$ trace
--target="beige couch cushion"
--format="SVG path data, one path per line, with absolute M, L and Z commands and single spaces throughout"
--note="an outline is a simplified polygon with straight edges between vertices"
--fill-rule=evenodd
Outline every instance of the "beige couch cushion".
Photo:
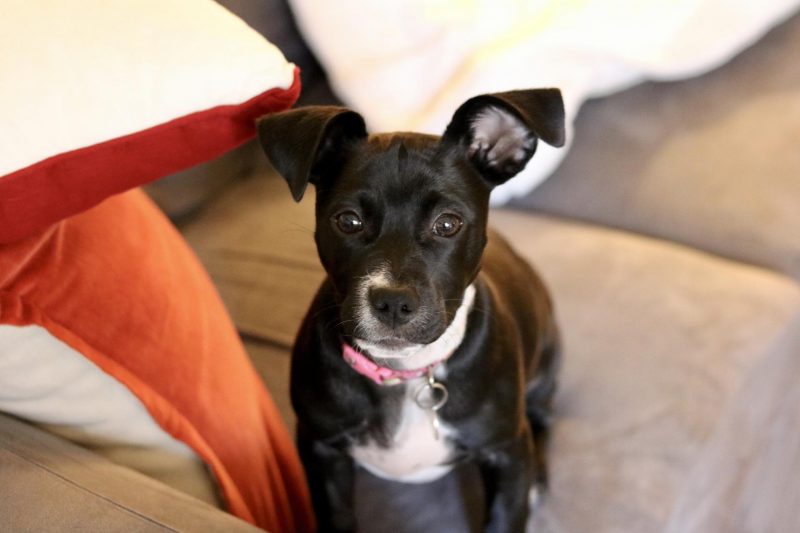
M 565 363 L 556 404 L 558 413 L 552 448 L 552 494 L 534 520 L 538 531 L 578 532 L 657 531 L 685 506 L 677 502 L 699 484 L 698 461 L 707 456 L 708 442 L 720 439 L 715 431 L 749 372 L 770 354 L 800 311 L 800 291 L 792 279 L 663 241 L 532 214 L 503 211 L 493 213 L 493 223 L 541 270 L 554 295 L 566 342 Z M 247 334 L 250 342 L 288 347 L 322 276 L 313 242 L 313 194 L 294 205 L 284 183 L 274 176 L 260 176 L 241 183 L 199 220 L 184 228 L 218 285 L 239 327 Z M 458 507 L 440 502 L 464 493 L 452 480 L 430 486 L 409 487 L 410 497 L 397 499 L 400 488 L 370 478 L 362 483 L 361 497 L 372 500 L 361 516 L 391 517 L 367 530 L 398 533 L 422 527 L 421 502 L 438 498 L 440 515 L 457 512 Z M 265 358 L 259 369 L 272 388 L 286 394 L 287 365 L 279 359 Z
M 256 175 L 240 182 L 206 210 L 200 218 L 184 226 L 181 230 L 211 274 L 239 330 L 243 334 L 289 347 L 293 343 L 296 331 L 323 277 L 313 240 L 314 222 L 313 213 L 314 195 L 308 193 L 301 204 L 294 204 L 285 182 L 263 167 Z
M 188 531 L 219 532 L 256 532 L 260 530 L 243 521 L 145 476 L 111 462 L 82 448 L 6 415 L 0 415 L 0 530 L 19 532 L 62 531 L 134 531 L 139 532 Z
M 610 97 L 587 103 L 578 115 L 574 146 L 558 171 L 527 198 L 516 203 L 543 211 L 611 225 L 688 244 L 726 256 L 773 268 L 800 279 L 800 84 L 797 52 L 800 48 L 800 18 L 799 14 L 727 65 L 700 78 L 674 83 L 648 83 Z
M 493 222 L 540 271 L 553 291 L 564 334 L 565 356 L 560 390 L 556 402 L 557 418 L 552 445 L 552 495 L 535 520 L 539 531 L 577 532 L 659 531 L 673 515 L 699 460 L 707 460 L 706 446 L 749 373 L 782 346 L 783 337 L 793 334 L 800 314 L 800 288 L 791 280 L 763 270 L 707 255 L 682 246 L 600 228 L 513 212 L 494 212 Z M 734 485 L 716 501 L 734 513 L 743 502 L 742 487 Z M 790 503 L 771 491 L 770 479 L 757 487 L 780 507 Z M 757 454 L 738 466 L 741 473 L 761 468 Z M 724 469 L 736 458 L 728 457 L 713 474 L 719 478 L 731 475 Z M 740 435 L 728 434 L 726 438 L 755 438 L 743 422 Z M 736 448 L 723 446 L 723 454 Z M 775 410 L 764 408 L 764 416 Z

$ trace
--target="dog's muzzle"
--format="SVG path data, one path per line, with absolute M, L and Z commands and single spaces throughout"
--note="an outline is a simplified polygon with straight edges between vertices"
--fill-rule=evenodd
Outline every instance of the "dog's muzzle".
M 419 306 L 419 298 L 415 290 L 406 286 L 381 286 L 368 289 L 368 302 L 372 315 L 384 325 L 394 330 L 409 323 L 416 316 Z

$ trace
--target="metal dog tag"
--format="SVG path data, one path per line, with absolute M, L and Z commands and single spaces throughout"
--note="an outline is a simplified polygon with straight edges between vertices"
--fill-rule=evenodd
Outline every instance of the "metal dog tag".
M 429 411 L 429 414 L 433 432 L 434 437 L 436 440 L 440 440 L 440 423 L 438 415 L 436 411 Z
M 437 413 L 447 402 L 449 398 L 449 394 L 447 389 L 444 384 L 435 381 L 432 366 L 428 371 L 427 381 L 423 385 L 419 387 L 414 396 L 415 403 L 422 409 L 428 411 L 431 421 L 434 436 L 438 441 L 440 437 L 440 421 Z

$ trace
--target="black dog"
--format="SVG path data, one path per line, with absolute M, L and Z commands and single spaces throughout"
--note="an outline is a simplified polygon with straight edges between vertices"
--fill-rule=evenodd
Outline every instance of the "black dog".
M 559 360 L 558 335 L 547 290 L 532 270 L 497 234 L 486 240 L 489 191 L 521 171 L 533 155 L 539 139 L 556 147 L 564 143 L 564 110 L 559 90 L 539 89 L 478 96 L 467 101 L 456 112 L 442 137 L 403 132 L 368 136 L 361 115 L 339 107 L 307 107 L 266 116 L 258 124 L 260 142 L 275 168 L 287 181 L 295 200 L 300 201 L 309 182 L 317 187 L 315 241 L 327 275 L 302 325 L 293 352 L 291 394 L 298 421 L 297 437 L 321 531 L 354 531 L 353 493 L 355 463 L 382 477 L 410 482 L 434 480 L 459 460 L 473 460 L 480 468 L 488 504 L 487 531 L 523 532 L 528 512 L 529 490 L 546 487 L 545 441 Z

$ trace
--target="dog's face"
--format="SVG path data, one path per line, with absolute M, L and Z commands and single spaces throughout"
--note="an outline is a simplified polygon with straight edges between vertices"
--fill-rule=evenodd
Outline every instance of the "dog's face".
M 484 245 L 489 191 L 477 173 L 455 149 L 442 148 L 437 138 L 410 134 L 373 136 L 350 149 L 337 176 L 328 184 L 318 186 L 316 240 L 321 260 L 342 299 L 341 316 L 344 334 L 385 347 L 403 347 L 408 344 L 427 344 L 438 338 L 454 315 L 465 289 L 477 274 Z
M 334 284 L 339 300 L 341 333 L 357 341 L 391 351 L 431 343 L 445 331 L 461 303 L 465 290 L 477 275 L 486 239 L 486 225 L 490 190 L 519 172 L 534 153 L 538 139 L 559 147 L 563 142 L 563 108 L 559 91 L 547 89 L 479 96 L 462 104 L 442 137 L 405 133 L 367 136 L 362 117 L 346 109 L 331 107 L 302 108 L 265 117 L 259 121 L 259 136 L 269 158 L 288 183 L 296 200 L 300 199 L 309 181 L 317 187 L 315 239 L 321 261 Z

